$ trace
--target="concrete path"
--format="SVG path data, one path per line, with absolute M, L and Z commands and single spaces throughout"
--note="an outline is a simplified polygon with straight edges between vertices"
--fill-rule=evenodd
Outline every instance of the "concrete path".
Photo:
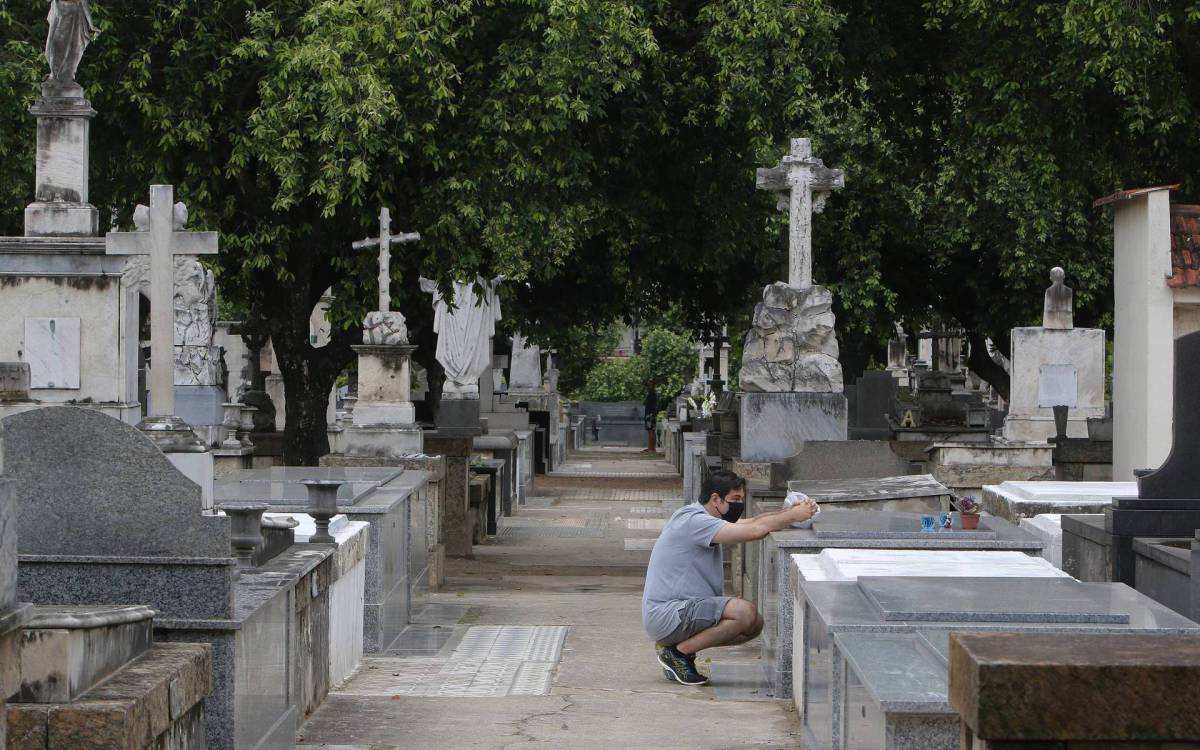
M 446 585 L 384 656 L 369 658 L 346 684 L 335 690 L 300 730 L 300 747 L 359 746 L 379 750 L 429 748 L 510 748 L 534 746 L 618 750 L 643 748 L 799 748 L 799 727 L 790 702 L 769 699 L 757 657 L 758 643 L 702 654 L 700 669 L 713 674 L 712 684 L 697 689 L 666 681 L 640 623 L 640 599 L 649 549 L 664 520 L 680 504 L 681 482 L 661 457 L 607 450 L 577 453 L 555 476 L 539 478 L 529 504 L 519 508 L 493 543 L 475 547 L 475 559 L 450 561 Z

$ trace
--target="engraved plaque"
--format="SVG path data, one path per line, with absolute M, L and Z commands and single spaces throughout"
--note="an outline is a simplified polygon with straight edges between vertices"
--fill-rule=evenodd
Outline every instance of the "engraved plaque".
M 30 364 L 31 389 L 80 389 L 80 318 L 26 318 L 24 332 L 24 359 Z
M 1038 403 L 1039 407 L 1048 408 L 1063 405 L 1073 408 L 1077 408 L 1078 392 L 1078 380 L 1076 367 L 1072 365 L 1048 364 L 1040 367 Z

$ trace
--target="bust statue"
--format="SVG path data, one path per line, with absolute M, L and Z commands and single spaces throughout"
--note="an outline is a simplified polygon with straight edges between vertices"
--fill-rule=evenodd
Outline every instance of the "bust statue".
M 1051 285 L 1045 293 L 1043 320 L 1043 327 L 1053 329 L 1073 329 L 1073 292 L 1071 288 L 1064 285 L 1065 271 L 1060 267 L 1054 267 L 1050 273 Z
M 94 24 L 87 0 L 51 0 L 48 18 L 49 28 L 45 50 L 46 57 L 50 68 L 50 79 L 59 83 L 74 83 L 76 71 L 86 47 L 99 31 Z

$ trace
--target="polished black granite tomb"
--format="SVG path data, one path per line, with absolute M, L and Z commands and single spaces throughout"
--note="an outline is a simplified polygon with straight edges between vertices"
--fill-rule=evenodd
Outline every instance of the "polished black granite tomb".
M 1136 557 L 1132 546 L 1136 537 L 1170 537 L 1191 539 L 1200 525 L 1200 390 L 1192 386 L 1200 376 L 1200 331 L 1177 338 L 1174 345 L 1174 434 L 1171 452 L 1161 467 L 1138 477 L 1138 496 L 1134 498 L 1116 497 L 1105 511 L 1105 530 L 1111 537 L 1111 580 L 1136 586 Z

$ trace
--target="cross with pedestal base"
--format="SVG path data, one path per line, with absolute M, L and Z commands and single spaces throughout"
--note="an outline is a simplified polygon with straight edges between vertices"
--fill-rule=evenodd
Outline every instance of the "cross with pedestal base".
M 166 424 L 174 417 L 175 404 L 174 363 L 174 292 L 175 256 L 194 256 L 218 253 L 218 233 L 182 231 L 188 216 L 183 203 L 173 203 L 173 185 L 151 185 L 149 207 L 139 205 L 135 213 L 136 232 L 109 232 L 106 236 L 106 255 L 149 255 L 151 320 L 151 367 L 149 375 L 150 401 L 146 423 Z
M 791 153 L 783 158 L 778 166 L 770 168 L 759 168 L 756 172 L 756 185 L 758 189 L 781 193 L 788 192 L 789 196 L 779 196 L 779 207 L 789 209 L 789 285 L 801 289 L 812 287 L 812 214 L 822 212 L 828 193 L 844 188 L 844 170 L 825 167 L 822 160 L 812 155 L 811 143 L 808 138 L 791 139 Z

